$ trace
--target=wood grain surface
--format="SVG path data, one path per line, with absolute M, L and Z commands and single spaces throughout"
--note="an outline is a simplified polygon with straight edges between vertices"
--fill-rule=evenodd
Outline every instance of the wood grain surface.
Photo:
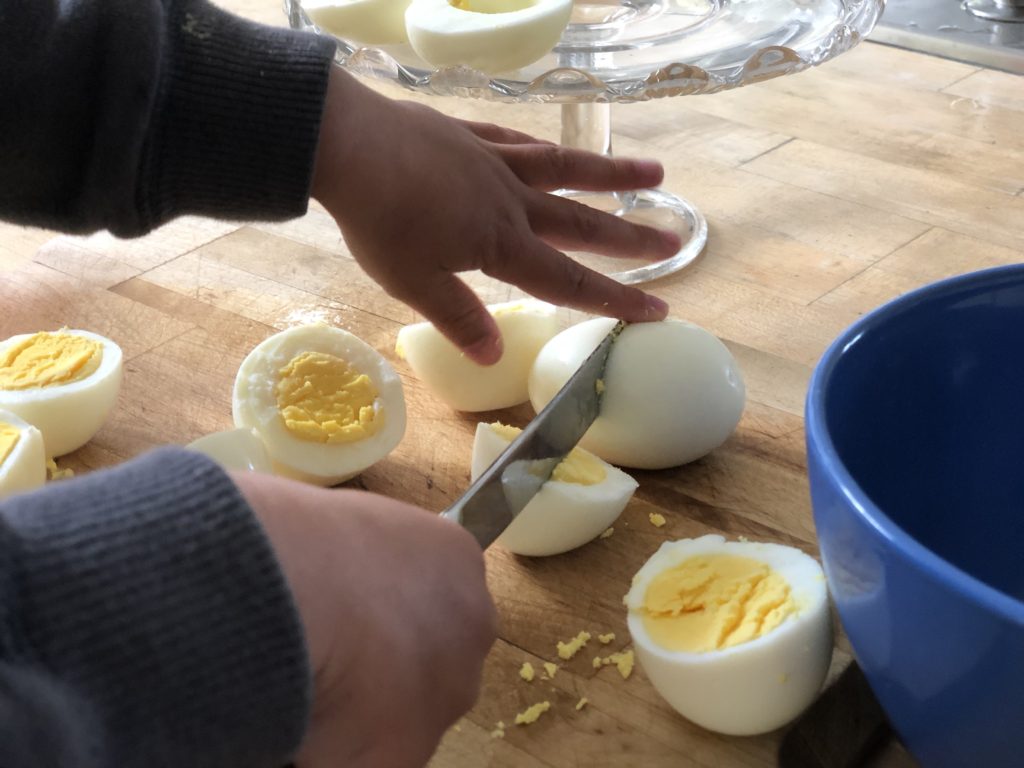
M 916 286 L 956 273 L 1024 260 L 1024 78 L 866 43 L 815 71 L 721 94 L 614 107 L 614 144 L 617 154 L 658 157 L 667 167 L 665 188 L 693 200 L 710 220 L 709 248 L 691 269 L 651 285 L 654 292 L 671 302 L 673 315 L 699 323 L 723 339 L 741 362 L 748 385 L 748 406 L 736 434 L 714 454 L 683 468 L 636 474 L 640 488 L 610 537 L 560 557 L 527 560 L 495 548 L 487 554 L 490 584 L 501 614 L 501 638 L 488 659 L 480 704 L 443 739 L 434 768 L 614 766 L 774 766 L 781 734 L 729 739 L 690 725 L 661 701 L 640 669 L 624 682 L 613 666 L 594 671 L 588 652 L 561 663 L 554 644 L 583 630 L 617 633 L 609 652 L 629 647 L 622 601 L 633 574 L 662 541 L 712 532 L 791 544 L 817 554 L 806 479 L 802 408 L 809 373 L 828 343 L 860 314 Z M 77 239 L 0 224 L 0 336 L 66 325 L 94 330 L 120 342 L 126 355 L 125 381 L 118 406 L 97 438 L 61 463 L 80 472 L 119 462 L 159 444 L 182 443 L 231 426 L 230 395 L 235 371 L 248 350 L 275 330 L 319 319 L 353 331 L 386 355 L 403 375 L 410 415 L 407 436 L 395 452 L 353 484 L 440 511 L 467 487 L 474 418 L 454 413 L 432 396 L 392 352 L 396 331 L 417 316 L 381 291 L 357 268 L 329 217 L 314 205 L 303 219 L 276 225 L 181 219 L 140 240 L 121 241 L 104 234 Z M 558 138 L 559 109 L 423 98 L 429 104 L 457 116 L 494 121 L 550 139 Z M 283 23 L 276 0 L 232 0 L 227 6 L 261 21 Z M 522 661 L 557 661 L 561 669 L 552 681 L 523 682 L 517 674 Z M 516 712 L 547 698 L 554 707 L 534 726 L 511 727 Z M 519 295 L 507 287 L 474 275 L 471 280 L 488 302 Z M 894 744 L 874 761 L 879 766 L 911 765 L 905 753 Z M 838 637 L 832 675 L 850 662 L 848 645 Z M 528 405 L 497 415 L 519 425 L 531 418 Z M 662 512 L 669 524 L 658 530 L 647 521 L 649 511 Z M 489 735 L 498 720 L 511 724 L 502 740 Z M 573 707 L 582 695 L 591 703 L 580 712 Z

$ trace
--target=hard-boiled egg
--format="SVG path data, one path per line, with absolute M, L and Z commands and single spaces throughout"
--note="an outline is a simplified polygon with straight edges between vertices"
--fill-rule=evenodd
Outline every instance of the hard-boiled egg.
M 531 366 L 539 351 L 559 331 L 556 310 L 552 305 L 537 300 L 523 300 L 492 305 L 488 307 L 502 335 L 504 350 L 499 362 L 490 366 L 481 366 L 469 359 L 431 324 L 426 322 L 403 327 L 399 332 L 396 345 L 396 353 L 408 362 L 414 373 L 432 391 L 454 409 L 473 412 L 498 409 L 523 403 L 528 399 L 527 380 Z
M 44 484 L 47 472 L 43 437 L 39 430 L 9 411 L 0 410 L 0 498 L 19 492 L 31 490 Z
M 498 73 L 518 69 L 540 59 L 556 45 L 569 21 L 573 5 L 572 0 L 413 0 L 404 16 L 410 44 L 419 56 L 436 67 L 462 65 L 488 73 Z
M 87 331 L 63 329 L 59 331 L 17 335 L 0 343 L 0 407 L 14 413 L 37 428 L 43 435 L 47 456 L 62 456 L 82 446 L 99 430 L 116 401 L 122 377 L 122 352 L 118 345 L 109 339 Z
M 597 537 L 620 515 L 635 491 L 637 484 L 633 478 L 582 449 L 576 448 L 558 466 L 552 476 L 495 542 L 515 553 L 530 556 L 554 555 L 579 547 Z M 479 423 L 477 427 L 473 446 L 471 475 L 474 480 L 502 453 L 521 431 L 517 428 L 498 424 Z
M 187 448 L 208 456 L 226 469 L 252 471 L 269 473 L 273 471 L 273 466 L 268 452 L 263 442 L 253 429 L 242 428 L 208 434 L 190 443 Z
M 727 348 L 713 335 L 696 325 L 678 320 L 628 325 L 613 343 L 601 383 L 603 396 L 600 414 L 579 444 L 614 465 L 647 469 L 658 469 L 680 465 L 695 460 L 722 444 L 735 429 L 744 408 L 745 388 L 738 364 Z M 612 328 L 616 321 L 599 317 L 570 327 L 548 342 L 536 358 L 529 379 L 530 400 L 538 413 L 554 396 Z
M 405 12 L 411 0 L 304 0 L 302 7 L 312 21 L 323 30 L 344 39 L 370 44 L 386 44 L 406 42 Z
M 256 346 L 241 364 L 234 384 L 233 411 L 235 427 L 254 430 L 266 447 L 276 473 L 320 485 L 332 485 L 351 478 L 389 454 L 400 442 L 406 426 L 405 402 L 400 379 L 386 360 L 366 343 L 344 330 L 324 325 L 304 325 L 277 333 Z
M 652 685 L 681 715 L 706 728 L 731 735 L 750 735 L 770 731 L 792 720 L 815 698 L 828 672 L 833 644 L 825 578 L 818 562 L 797 549 L 775 544 L 725 541 L 722 536 L 709 535 L 666 543 L 640 568 L 626 597 L 628 623 L 637 656 Z

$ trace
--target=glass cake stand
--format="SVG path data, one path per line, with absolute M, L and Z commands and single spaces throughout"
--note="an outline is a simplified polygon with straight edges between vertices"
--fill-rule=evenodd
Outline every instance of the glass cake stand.
M 850 50 L 871 31 L 882 12 L 885 0 L 575 0 L 572 16 L 559 44 L 548 54 L 524 69 L 492 76 L 466 67 L 432 68 L 406 44 L 363 47 L 357 42 L 338 38 L 336 61 L 356 74 L 395 82 L 415 92 L 506 102 L 538 102 L 561 104 L 562 145 L 611 154 L 610 105 L 674 96 L 708 94 L 799 72 Z M 643 283 L 684 268 L 702 252 L 707 240 L 707 222 L 690 202 L 658 189 L 604 195 L 563 190 L 557 192 L 629 219 L 676 230 L 684 241 L 680 251 L 668 259 L 621 270 L 622 261 L 581 254 L 571 255 L 625 283 Z M 303 11 L 300 0 L 284 0 L 290 26 L 324 34 Z

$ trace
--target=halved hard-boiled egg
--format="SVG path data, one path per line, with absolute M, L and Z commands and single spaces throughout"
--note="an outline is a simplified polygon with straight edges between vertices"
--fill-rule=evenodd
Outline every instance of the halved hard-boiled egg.
M 405 14 L 406 29 L 411 46 L 419 56 L 436 67 L 462 65 L 490 74 L 515 70 L 538 60 L 554 48 L 568 24 L 573 6 L 572 0 L 412 0 Z
M 213 433 L 201 437 L 186 446 L 186 448 L 206 455 L 228 470 L 239 470 L 269 473 L 273 472 L 273 465 L 264 443 L 253 429 L 241 428 Z
M 14 413 L 37 428 L 42 433 L 47 456 L 60 456 L 71 452 L 88 442 L 100 428 L 116 402 L 122 377 L 122 352 L 118 345 L 105 337 L 83 330 L 63 330 L 19 335 L 0 342 L 0 407 Z
M 257 345 L 242 362 L 236 377 L 233 396 L 233 414 L 236 428 L 253 430 L 267 448 L 275 473 L 319 485 L 333 485 L 355 476 L 389 454 L 403 438 L 406 424 L 405 402 L 400 379 L 388 362 L 365 342 L 342 329 L 318 324 L 295 327 L 276 334 Z
M 657 691 L 683 716 L 708 729 L 732 735 L 750 735 L 770 731 L 792 720 L 814 699 L 828 672 L 833 646 L 825 577 L 817 561 L 799 550 L 778 544 L 726 541 L 722 536 L 711 535 L 665 543 L 639 570 L 625 599 L 629 626 L 638 660 Z
M 723 343 L 701 327 L 679 320 L 628 325 L 613 343 L 601 383 L 603 395 L 600 414 L 579 444 L 614 465 L 657 470 L 694 461 L 722 444 L 736 428 L 745 404 L 745 387 L 738 363 Z M 616 323 L 612 318 L 596 318 L 570 327 L 548 342 L 537 356 L 529 377 L 530 400 L 538 412 L 549 402 Z
M 0 498 L 19 492 L 31 490 L 43 485 L 46 480 L 47 468 L 43 437 L 39 430 L 13 413 L 0 409 Z
M 406 42 L 405 12 L 411 0 L 304 0 L 302 8 L 313 22 L 323 30 L 342 38 L 370 44 L 389 44 Z
M 617 519 L 638 486 L 633 478 L 583 449 L 575 448 L 556 468 L 552 476 L 495 542 L 518 555 L 543 556 L 563 553 L 595 539 Z M 479 423 L 475 434 L 472 457 L 471 475 L 474 480 L 483 473 L 520 433 L 520 429 L 498 423 Z
M 499 409 L 523 403 L 528 399 L 527 381 L 531 367 L 540 349 L 558 333 L 559 326 L 555 307 L 545 302 L 528 299 L 487 306 L 502 335 L 504 350 L 501 358 L 496 364 L 488 366 L 479 365 L 466 356 L 431 323 L 423 322 L 403 327 L 399 332 L 396 344 L 396 353 L 408 362 L 414 373 L 432 391 L 454 409 L 472 412 Z

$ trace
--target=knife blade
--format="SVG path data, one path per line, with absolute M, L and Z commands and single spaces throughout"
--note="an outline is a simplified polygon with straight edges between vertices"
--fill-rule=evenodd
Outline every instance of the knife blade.
M 463 526 L 476 538 L 482 549 L 486 549 L 514 520 L 550 477 L 559 463 L 570 453 L 598 416 L 602 396 L 598 382 L 603 375 L 612 344 L 626 324 L 619 321 L 554 397 L 494 462 L 443 515 Z

